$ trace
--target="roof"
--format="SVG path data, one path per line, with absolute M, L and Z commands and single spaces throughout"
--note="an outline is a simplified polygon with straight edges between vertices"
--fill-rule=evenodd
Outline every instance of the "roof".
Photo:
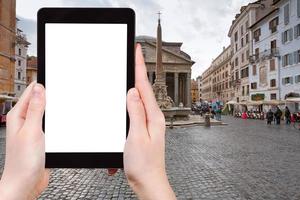
M 280 10 L 278 9 L 280 8 L 277 8 L 272 10 L 264 16 L 251 26 L 248 28 L 252 29 L 253 28 L 265 19 L 274 13 Z
M 168 48 L 165 47 L 172 46 L 176 46 L 180 48 L 182 45 L 182 43 L 180 42 L 164 42 L 163 40 L 162 45 L 162 50 L 180 58 L 185 60 L 194 64 L 195 63 L 188 54 L 180 50 L 178 51 L 180 52 L 175 52 Z M 136 42 L 145 43 L 149 44 L 155 47 L 156 45 L 156 38 L 149 36 L 141 35 L 143 36 L 137 36 L 136 38 Z

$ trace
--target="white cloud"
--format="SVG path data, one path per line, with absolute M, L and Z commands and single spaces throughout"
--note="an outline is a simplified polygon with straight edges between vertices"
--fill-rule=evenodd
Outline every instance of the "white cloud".
M 30 31 L 28 25 L 32 21 L 26 19 L 36 20 L 36 13 L 39 8 L 44 7 L 77 6 L 94 7 L 94 6 L 105 7 L 131 7 L 136 11 L 137 23 L 137 35 L 149 35 L 156 36 L 157 12 L 160 10 L 163 14 L 162 18 L 163 40 L 168 41 L 183 42 L 183 50 L 190 54 L 192 58 L 196 63 L 193 67 L 193 72 L 192 76 L 195 78 L 209 66 L 212 60 L 222 51 L 222 47 L 229 45 L 229 39 L 227 36 L 228 31 L 235 14 L 239 12 L 240 7 L 254 0 L 188 0 L 166 0 L 162 1 L 146 0 L 50 0 L 17 0 L 17 15 L 22 19 L 20 25 L 28 35 L 28 39 L 33 40 L 36 36 L 35 31 Z M 30 48 L 30 53 L 35 54 L 36 52 L 35 38 L 34 41 L 29 41 L 34 44 Z

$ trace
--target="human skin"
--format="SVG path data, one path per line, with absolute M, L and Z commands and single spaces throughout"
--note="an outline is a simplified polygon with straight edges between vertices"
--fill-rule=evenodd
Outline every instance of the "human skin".
M 175 195 L 170 186 L 165 169 L 165 119 L 157 104 L 150 84 L 147 78 L 146 69 L 140 45 L 137 45 L 136 51 L 135 84 L 135 88 L 130 89 L 127 95 L 127 107 L 130 119 L 130 128 L 124 151 L 124 168 L 129 184 L 140 199 L 162 199 L 166 200 L 176 199 Z M 15 106 L 8 114 L 7 118 L 6 157 L 4 171 L 0 183 L 0 199 L 9 200 L 29 200 L 36 199 L 45 190 L 48 185 L 49 179 L 49 171 L 45 169 L 45 143 L 44 134 L 42 130 L 42 119 L 46 102 L 44 86 L 32 82 L 24 92 L 21 98 Z M 113 175 L 117 169 L 108 169 L 109 175 Z

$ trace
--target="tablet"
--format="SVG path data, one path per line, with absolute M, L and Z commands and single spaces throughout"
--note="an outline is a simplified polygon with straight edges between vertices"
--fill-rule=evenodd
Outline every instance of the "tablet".
M 127 91 L 134 86 L 134 62 L 135 14 L 133 10 L 128 8 L 42 8 L 38 13 L 38 82 L 44 85 L 46 89 L 46 106 L 43 124 L 43 128 L 45 135 L 46 167 L 51 168 L 123 168 L 123 151 L 129 127 L 129 118 L 126 109 L 126 99 Z

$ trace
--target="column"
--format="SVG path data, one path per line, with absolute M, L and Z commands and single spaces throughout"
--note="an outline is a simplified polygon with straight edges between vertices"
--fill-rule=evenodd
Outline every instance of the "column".
M 179 82 L 178 77 L 179 79 L 179 75 L 176 71 L 174 74 L 174 98 L 175 106 L 178 106 L 179 104 Z
M 186 87 L 186 107 L 191 107 L 191 74 L 190 72 L 186 74 L 186 85 L 185 83 Z
M 153 78 L 153 72 L 151 71 L 147 73 L 149 73 L 149 81 L 152 85 L 154 83 Z

